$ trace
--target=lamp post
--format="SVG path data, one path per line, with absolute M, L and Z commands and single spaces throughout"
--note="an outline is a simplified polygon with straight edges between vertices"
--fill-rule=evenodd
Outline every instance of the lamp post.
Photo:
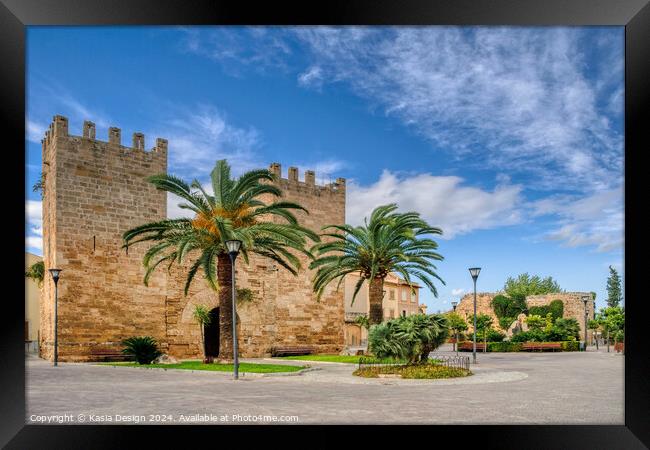
M 234 379 L 238 380 L 238 351 L 236 325 L 236 296 L 235 273 L 235 261 L 241 247 L 242 241 L 238 240 L 229 240 L 225 242 L 230 258 L 231 262 L 232 308 L 233 338 L 233 355 Z
M 454 351 L 458 354 L 458 331 L 456 328 L 454 347 Z M 453 312 L 455 313 L 458 302 L 452 301 L 451 303 L 453 308 Z
M 584 350 L 587 351 L 587 341 L 588 337 L 587 330 L 587 324 L 588 316 L 587 305 L 589 301 L 592 298 L 589 296 L 583 296 L 582 299 L 584 306 Z
M 473 280 L 474 286 L 474 311 L 473 334 L 473 363 L 476 364 L 476 339 L 477 317 L 477 304 L 476 283 L 477 279 L 481 270 L 480 266 L 468 269 Z
M 48 270 L 51 275 L 54 282 L 55 288 L 54 318 L 54 338 L 53 361 L 53 366 L 58 366 L 58 282 L 62 269 L 53 268 Z

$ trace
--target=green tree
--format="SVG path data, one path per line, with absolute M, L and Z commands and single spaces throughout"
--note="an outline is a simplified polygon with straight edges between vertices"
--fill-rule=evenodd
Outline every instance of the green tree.
M 618 305 L 614 307 L 607 307 L 602 309 L 600 313 L 596 318 L 600 323 L 606 335 L 608 350 L 609 352 L 610 340 L 612 337 L 616 338 L 616 333 L 624 330 L 625 322 L 625 316 L 624 309 Z
M 622 299 L 621 280 L 619 275 L 615 268 L 609 265 L 610 274 L 607 281 L 607 288 L 608 296 L 607 303 L 608 307 L 618 307 Z
M 200 328 L 203 353 L 204 358 L 203 359 L 204 363 L 211 362 L 208 360 L 204 333 L 204 327 L 208 326 L 211 322 L 211 318 L 209 310 L 206 306 L 202 305 L 195 305 L 193 312 L 193 318 Z
M 600 327 L 600 324 L 598 320 L 593 319 L 588 321 L 588 329 L 593 331 L 594 335 Z M 596 338 L 594 339 L 596 347 L 597 351 L 599 347 L 599 345 L 597 336 L 596 334 Z
M 357 317 L 356 316 L 355 323 L 369 331 L 370 325 L 367 315 L 362 315 Z
M 580 336 L 580 326 L 578 322 L 575 318 L 567 318 L 565 319 L 561 318 L 556 320 L 548 333 L 548 339 L 551 341 L 568 341 L 579 340 Z
M 338 279 L 338 288 L 343 283 L 345 275 L 357 273 L 361 276 L 355 286 L 352 298 L 352 304 L 365 281 L 369 283 L 369 324 L 380 324 L 383 319 L 383 288 L 384 280 L 391 271 L 401 275 L 413 290 L 411 276 L 421 280 L 437 298 L 437 290 L 431 278 L 444 282 L 435 272 L 436 267 L 432 261 L 444 259 L 437 251 L 438 245 L 433 239 L 423 236 L 434 234 L 442 234 L 442 230 L 428 225 L 417 212 L 397 213 L 397 204 L 378 206 L 371 214 L 369 222 L 366 218 L 363 226 L 335 225 L 324 227 L 324 231 L 331 230 L 322 235 L 333 239 L 328 242 L 317 243 L 311 251 L 318 256 L 309 267 L 317 270 L 313 283 L 314 292 L 320 297 L 330 282 Z
M 525 320 L 526 324 L 527 324 L 529 329 L 532 330 L 541 330 L 545 327 L 546 323 L 546 319 L 538 315 L 529 315 Z
M 524 273 L 515 278 L 509 277 L 506 282 L 503 289 L 506 294 L 510 297 L 523 298 L 530 295 L 535 295 L 562 292 L 562 290 L 557 282 L 550 277 L 542 278 L 536 275 L 531 277 L 528 273 Z
M 458 334 L 467 330 L 468 326 L 464 318 L 458 314 L 454 312 L 450 312 L 446 314 L 447 323 L 453 337 L 455 338 Z M 458 342 L 454 342 L 454 352 L 458 343 Z
M 486 352 L 487 345 L 487 339 L 488 331 L 492 328 L 493 321 L 492 317 L 486 314 L 479 314 L 476 318 L 476 329 L 477 335 L 482 337 L 484 341 L 484 352 Z
M 317 234 L 299 225 L 291 210 L 308 211 L 296 203 L 272 200 L 283 195 L 279 187 L 267 182 L 277 179 L 269 170 L 253 170 L 245 173 L 237 179 L 231 178 L 230 167 L 225 160 L 219 160 L 211 173 L 212 195 L 208 194 L 198 180 L 194 180 L 190 185 L 175 176 L 164 174 L 149 177 L 148 181 L 158 189 L 172 193 L 185 201 L 178 206 L 188 211 L 193 217 L 163 220 L 142 225 L 126 231 L 123 235 L 124 247 L 147 241 L 151 245 L 142 260 L 146 270 L 144 280 L 145 286 L 156 268 L 162 263 L 166 263 L 170 269 L 174 263 L 181 265 L 184 259 L 191 257 L 193 262 L 188 271 L 184 292 L 186 296 L 193 279 L 200 268 L 209 286 L 218 293 L 220 309 L 220 359 L 232 359 L 232 286 L 231 282 L 232 266 L 225 244 L 227 240 L 237 239 L 242 241 L 241 252 L 244 263 L 248 264 L 248 257 L 251 253 L 270 259 L 295 275 L 302 266 L 296 252 L 314 258 L 306 247 L 308 238 L 316 242 L 320 239 Z M 279 218 L 277 222 L 270 222 L 264 217 Z
M 28 270 L 25 273 L 25 277 L 34 280 L 40 288 L 42 285 L 44 280 L 45 270 L 44 262 L 41 260 L 29 266 Z

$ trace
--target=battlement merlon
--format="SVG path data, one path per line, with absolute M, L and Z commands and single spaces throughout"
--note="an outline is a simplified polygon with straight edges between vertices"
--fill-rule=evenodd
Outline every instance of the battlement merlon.
M 284 180 L 285 182 L 296 183 L 303 183 L 308 186 L 316 187 L 316 173 L 312 170 L 305 170 L 304 181 L 300 181 L 299 176 L 299 169 L 293 166 L 289 167 L 288 170 L 287 178 L 282 178 L 282 167 L 280 163 L 275 162 L 270 164 L 269 171 L 276 176 L 278 180 Z M 338 177 L 334 183 L 323 185 L 317 185 L 320 187 L 329 189 L 335 192 L 345 192 L 346 180 L 347 179 Z
M 80 137 L 84 139 L 111 144 L 117 146 L 122 146 L 121 137 L 121 129 L 116 127 L 109 127 L 108 132 L 108 141 L 103 141 L 96 139 L 96 124 L 86 119 L 83 123 L 81 136 L 76 136 L 69 134 L 68 118 L 60 115 L 56 115 L 46 131 L 44 137 L 41 142 L 46 149 L 53 141 L 55 137 Z M 127 148 L 133 150 L 138 150 L 149 153 L 145 148 L 145 134 L 137 132 L 133 134 L 132 146 Z M 158 154 L 167 154 L 168 150 L 168 140 L 161 138 L 156 138 L 156 145 L 149 151 Z

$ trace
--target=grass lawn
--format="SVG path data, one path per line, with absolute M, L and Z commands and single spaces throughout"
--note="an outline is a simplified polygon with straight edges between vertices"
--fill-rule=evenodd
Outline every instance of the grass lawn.
M 314 355 L 308 355 L 290 356 L 276 357 L 279 359 L 309 361 L 332 362 L 349 363 L 358 364 L 360 358 L 364 358 L 368 359 L 370 356 L 348 355 L 324 354 L 316 354 Z M 388 363 L 397 361 L 390 359 L 386 359 L 385 362 Z
M 353 375 L 369 378 L 378 378 L 380 374 L 387 374 L 398 375 L 405 379 L 436 379 L 462 377 L 472 375 L 471 371 L 459 368 L 453 368 L 429 363 L 425 364 L 394 366 L 389 366 L 367 367 L 356 370 Z
M 123 367 L 140 367 L 151 368 L 172 369 L 199 370 L 229 372 L 233 372 L 233 364 L 205 364 L 201 361 L 184 361 L 174 364 L 159 364 L 141 365 L 135 362 L 116 362 L 98 363 L 104 365 Z M 239 372 L 258 373 L 268 373 L 295 372 L 306 368 L 306 366 L 296 366 L 273 364 L 268 364 L 246 363 L 243 362 L 239 364 Z

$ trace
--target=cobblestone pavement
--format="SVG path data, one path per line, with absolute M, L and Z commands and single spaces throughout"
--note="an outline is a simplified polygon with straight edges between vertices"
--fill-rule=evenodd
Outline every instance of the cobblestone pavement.
M 355 365 L 347 364 L 280 361 L 286 364 L 309 364 L 314 370 L 291 376 L 253 376 L 246 374 L 237 382 L 228 373 L 112 367 L 87 364 L 61 364 L 56 369 L 49 363 L 33 357 L 27 358 L 27 423 L 119 423 L 277 423 L 281 421 L 334 424 L 391 423 L 472 424 L 624 424 L 624 359 L 621 354 L 590 351 L 585 353 L 490 353 L 477 355 L 479 364 L 471 368 L 475 375 L 466 378 L 441 380 L 362 379 L 351 375 Z

